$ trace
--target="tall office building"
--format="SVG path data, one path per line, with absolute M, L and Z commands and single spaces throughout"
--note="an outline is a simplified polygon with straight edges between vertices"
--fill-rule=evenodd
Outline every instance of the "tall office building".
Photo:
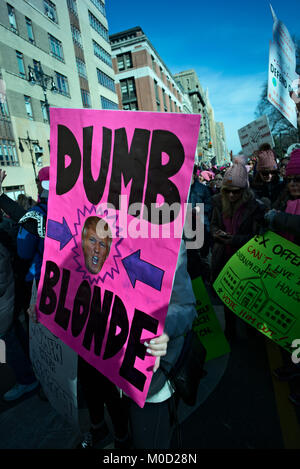
M 118 97 L 120 109 L 161 112 L 172 112 L 193 113 L 190 101 L 181 86 L 177 84 L 168 68 L 148 38 L 140 27 L 136 27 L 128 30 L 117 33 L 110 36 L 113 66 L 116 77 L 116 89 Z
M 41 167 L 49 164 L 49 107 L 108 109 L 118 109 L 118 101 L 115 87 L 108 28 L 104 0 L 11 0 L 7 2 L 1 0 L 0 6 L 0 166 L 8 174 L 4 184 L 5 191 L 14 198 L 21 192 L 37 197 L 35 175 Z
M 184 91 L 188 95 L 192 105 L 193 113 L 201 114 L 201 124 L 197 146 L 197 162 L 200 163 L 205 160 L 208 159 L 211 152 L 211 136 L 209 124 L 206 96 L 195 70 L 189 70 L 174 74 L 174 78 L 178 85 L 182 87 Z

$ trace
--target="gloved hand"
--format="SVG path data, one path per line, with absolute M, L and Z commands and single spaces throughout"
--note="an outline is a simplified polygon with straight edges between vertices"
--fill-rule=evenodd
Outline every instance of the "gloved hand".
M 271 210 L 269 210 L 264 216 L 264 218 L 268 224 L 270 229 L 272 229 L 272 227 L 275 217 L 278 212 L 277 210 L 273 209 Z

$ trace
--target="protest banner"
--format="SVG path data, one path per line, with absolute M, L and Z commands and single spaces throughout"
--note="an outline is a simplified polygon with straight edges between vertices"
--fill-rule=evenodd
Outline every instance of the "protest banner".
M 38 318 L 47 328 L 143 407 L 151 380 L 155 358 L 147 353 L 143 343 L 162 334 L 169 303 L 185 218 L 186 207 L 200 123 L 200 115 L 166 114 L 143 112 L 81 110 L 52 108 L 51 113 L 50 187 L 45 248 L 37 301 Z
M 260 145 L 263 143 L 269 143 L 271 147 L 274 147 L 274 141 L 270 130 L 268 118 L 265 114 L 238 130 L 238 133 L 243 153 L 247 156 L 251 156 L 254 152 L 258 150 Z
M 273 41 L 270 41 L 269 55 L 268 88 L 267 97 L 269 102 L 274 105 L 293 126 L 297 129 L 297 115 L 296 104 L 291 95 L 297 86 L 299 78 L 299 76 L 296 72 L 296 51 L 294 43 L 286 27 L 277 17 L 271 5 L 272 16 L 274 21 L 273 26 Z
M 225 305 L 239 317 L 285 349 L 291 352 L 291 345 L 294 339 L 300 338 L 300 275 L 299 271 L 300 259 L 300 247 L 273 232 L 269 231 L 263 235 L 254 237 L 233 255 L 218 276 L 214 284 L 214 288 Z
M 230 347 L 226 339 L 215 312 L 202 278 L 198 277 L 192 281 L 193 289 L 196 299 L 197 316 L 193 324 L 193 328 L 205 348 L 207 352 L 206 358 L 206 362 L 226 354 L 230 352 Z

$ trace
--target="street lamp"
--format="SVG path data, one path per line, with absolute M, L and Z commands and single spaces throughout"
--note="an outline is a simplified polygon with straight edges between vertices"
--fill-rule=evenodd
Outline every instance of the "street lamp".
M 55 93 L 57 90 L 54 80 L 52 76 L 48 75 L 43 72 L 41 64 L 39 62 L 38 67 L 34 67 L 34 68 L 29 65 L 28 68 L 29 71 L 28 76 L 29 76 L 28 80 L 31 85 L 33 85 L 37 84 L 42 87 L 44 93 L 44 97 L 48 120 L 50 123 L 49 103 L 47 97 L 47 92 L 49 82 L 50 84 L 50 90 Z
M 36 145 L 40 148 L 39 142 L 38 140 L 34 140 L 30 138 L 28 131 L 27 132 L 27 138 L 20 138 L 19 136 L 19 149 L 22 153 L 24 152 L 24 148 L 22 144 L 22 142 L 24 142 L 29 150 L 31 157 L 33 168 L 34 172 L 35 180 L 37 179 L 36 169 L 35 167 L 35 163 L 34 159 L 33 154 L 34 145 Z

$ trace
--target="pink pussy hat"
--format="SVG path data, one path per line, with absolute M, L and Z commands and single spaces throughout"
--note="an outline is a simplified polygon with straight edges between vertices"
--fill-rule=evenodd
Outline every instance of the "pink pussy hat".
M 258 154 L 257 171 L 271 170 L 275 170 L 277 169 L 277 165 L 274 152 L 271 150 L 268 150 L 264 151 L 260 151 Z
M 223 188 L 225 186 L 245 188 L 249 187 L 249 183 L 248 174 L 243 158 L 239 159 L 239 157 L 235 158 L 232 166 L 226 170 L 223 179 L 222 184 Z
M 51 167 L 47 166 L 41 169 L 38 174 L 38 178 L 41 183 L 42 188 L 45 190 L 49 191 L 49 181 L 50 177 L 49 176 L 50 168 Z
M 286 176 L 295 175 L 299 175 L 300 173 L 300 149 L 297 149 L 293 150 L 290 156 L 290 159 L 286 167 Z
M 202 170 L 201 175 L 206 181 L 210 181 L 212 178 L 211 172 L 209 171 L 203 171 Z

